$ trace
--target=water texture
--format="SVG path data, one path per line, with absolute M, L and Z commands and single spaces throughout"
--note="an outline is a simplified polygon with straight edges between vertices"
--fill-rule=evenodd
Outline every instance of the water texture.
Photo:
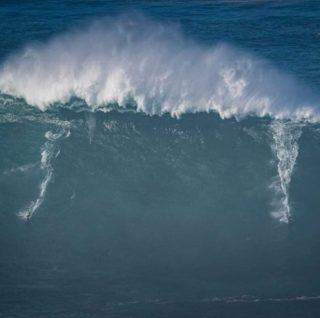
M 26 2 L 4 1 L 0 6 L 0 279 L 0 317 L 318 317 L 320 313 L 319 236 L 319 160 L 320 156 L 319 95 L 320 7 L 318 1 L 120 1 L 68 1 Z

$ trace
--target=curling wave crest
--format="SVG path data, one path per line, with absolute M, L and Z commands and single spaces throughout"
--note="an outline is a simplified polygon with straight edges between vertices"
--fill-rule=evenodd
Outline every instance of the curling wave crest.
M 91 107 L 96 108 L 113 102 L 123 108 L 131 99 L 137 109 L 148 114 L 156 114 L 169 113 L 175 117 L 187 112 L 217 111 L 222 118 L 236 117 L 241 118 L 250 114 L 260 116 L 269 116 L 279 119 L 305 119 L 316 122 L 319 117 L 317 98 L 288 76 L 278 71 L 268 63 L 229 45 L 221 44 L 211 47 L 205 47 L 186 39 L 177 27 L 153 22 L 142 17 L 127 17 L 96 23 L 83 30 L 62 35 L 40 45 L 29 45 L 21 52 L 8 58 L 3 64 L 0 71 L 0 89 L 2 93 L 24 98 L 26 102 L 43 110 L 55 103 L 66 103 L 73 97 L 82 99 Z

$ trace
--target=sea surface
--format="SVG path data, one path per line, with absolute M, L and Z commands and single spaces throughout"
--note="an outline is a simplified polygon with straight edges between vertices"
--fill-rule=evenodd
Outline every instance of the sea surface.
M 238 317 L 320 317 L 320 1 L 84 1 L 5 1 L 0 1 L 0 317 L 7 318 L 127 318 L 161 317 L 165 318 Z

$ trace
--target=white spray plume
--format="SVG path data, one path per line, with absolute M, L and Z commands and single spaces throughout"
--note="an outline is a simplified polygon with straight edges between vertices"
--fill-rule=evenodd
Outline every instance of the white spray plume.
M 55 102 L 67 103 L 71 97 L 81 98 L 92 108 L 112 102 L 122 105 L 128 96 L 134 97 L 138 110 L 150 114 L 170 113 L 173 117 L 188 112 L 217 111 L 222 118 L 236 117 L 240 118 L 250 114 L 278 118 L 318 120 L 319 114 L 316 101 L 291 78 L 279 72 L 269 64 L 229 45 L 222 44 L 208 48 L 185 39 L 178 28 L 158 23 L 139 17 L 130 18 L 126 16 L 105 22 L 96 23 L 84 30 L 63 35 L 41 45 L 28 46 L 20 54 L 10 57 L 2 66 L 0 73 L 0 92 L 24 98 L 30 104 L 45 110 Z

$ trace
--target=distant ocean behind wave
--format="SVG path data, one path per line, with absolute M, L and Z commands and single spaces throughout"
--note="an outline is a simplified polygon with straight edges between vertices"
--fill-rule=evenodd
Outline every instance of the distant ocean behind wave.
M 1 155 L 0 166 L 0 316 L 11 317 L 303 317 L 317 317 L 320 311 L 319 240 L 319 161 L 320 155 L 319 94 L 318 36 L 319 8 L 316 1 L 284 1 L 148 2 L 63 2 L 49 1 L 45 4 L 34 1 L 26 4 L 3 3 L 1 13 L 0 120 Z

